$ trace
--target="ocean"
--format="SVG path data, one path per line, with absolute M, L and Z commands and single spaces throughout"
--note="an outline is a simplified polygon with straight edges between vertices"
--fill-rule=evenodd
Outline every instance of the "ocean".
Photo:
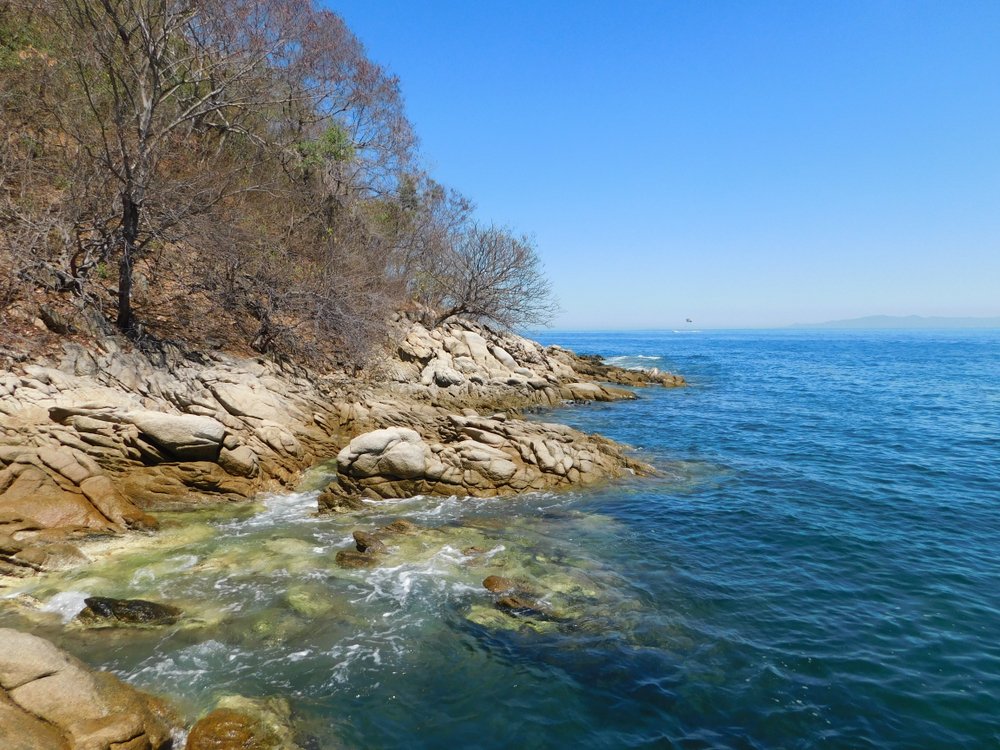
M 129 634 L 54 629 L 46 634 L 90 663 L 113 670 L 141 687 L 181 697 L 188 711 L 207 709 L 221 693 L 288 697 L 308 748 L 994 748 L 1000 740 L 1000 331 L 856 331 L 546 332 L 533 337 L 628 366 L 655 367 L 684 374 L 690 387 L 637 389 L 637 401 L 573 406 L 532 414 L 625 442 L 660 473 L 584 490 L 488 500 L 413 498 L 373 506 L 371 519 L 314 518 L 315 489 L 272 496 L 260 507 L 169 519 L 161 545 L 125 560 L 40 584 L 32 592 L 49 611 L 73 613 L 83 595 L 104 593 L 180 602 L 200 626 Z M 344 572 L 333 564 L 333 553 L 351 545 L 350 532 L 403 517 L 432 530 L 379 569 Z M 522 620 L 497 612 L 480 580 L 495 571 L 531 582 L 548 614 Z

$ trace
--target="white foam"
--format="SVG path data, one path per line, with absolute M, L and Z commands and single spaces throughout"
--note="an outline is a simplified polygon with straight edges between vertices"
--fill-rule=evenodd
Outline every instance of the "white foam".
M 179 555 L 145 566 L 135 571 L 131 580 L 132 586 L 148 585 L 158 578 L 190 569 L 200 561 L 196 555 Z
M 315 523 L 318 509 L 317 502 L 318 492 L 306 492 L 270 495 L 263 502 L 264 510 L 247 519 L 220 524 L 218 528 L 234 535 L 239 535 L 265 527 L 295 523 Z
M 40 608 L 41 611 L 50 612 L 60 615 L 64 623 L 68 623 L 72 619 L 84 609 L 86 605 L 84 600 L 92 595 L 88 592 L 76 591 L 66 591 L 55 594 L 44 604 Z

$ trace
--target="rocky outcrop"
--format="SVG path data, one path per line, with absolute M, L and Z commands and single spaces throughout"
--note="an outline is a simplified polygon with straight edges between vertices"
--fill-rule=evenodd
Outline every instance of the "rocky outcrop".
M 680 375 L 664 372 L 654 368 L 630 369 L 609 365 L 598 355 L 581 355 L 559 346 L 550 346 L 547 350 L 550 357 L 557 359 L 568 365 L 580 376 L 599 381 L 635 387 L 658 385 L 665 387 L 681 387 L 686 385 L 685 379 Z
M 344 442 L 334 416 L 335 382 L 330 378 L 308 378 L 305 373 L 261 360 L 242 360 L 221 355 L 188 354 L 167 347 L 157 361 L 141 353 L 122 351 L 108 338 L 102 351 L 91 351 L 74 342 L 65 344 L 63 360 L 50 366 L 27 365 L 21 373 L 0 374 L 0 514 L 16 515 L 24 523 L 12 533 L 16 542 L 29 543 L 37 530 L 59 530 L 63 536 L 154 529 L 157 521 L 145 511 L 205 499 L 245 498 L 269 486 L 292 482 L 304 466 L 334 454 Z M 12 572 L 12 561 L 0 556 L 0 572 Z
M 58 536 L 64 533 L 62 529 L 55 529 L 56 540 L 52 540 L 53 530 L 43 529 L 35 522 L 15 514 L 0 515 L 0 573 L 18 577 L 41 571 L 61 570 L 86 563 L 88 559 L 76 546 L 64 541 L 58 541 Z
M 631 379 L 617 376 L 619 372 L 632 372 L 606 366 L 600 367 L 594 358 L 579 358 L 568 350 L 557 347 L 547 347 L 511 333 L 494 330 L 476 323 L 461 320 L 431 330 L 416 322 L 410 322 L 398 347 L 397 356 L 386 365 L 386 378 L 397 385 L 395 391 L 445 406 L 501 408 L 509 404 L 516 410 L 532 404 L 555 405 L 565 401 L 610 401 L 635 398 L 633 392 L 606 385 L 600 381 L 618 382 L 636 386 L 649 385 L 683 385 L 683 378 L 673 379 L 636 371 Z M 588 371 L 585 375 L 575 367 L 578 363 Z
M 163 707 L 157 700 L 134 689 L 110 674 L 92 671 L 76 659 L 39 637 L 10 629 L 0 629 L 0 737 L 0 747 L 8 750 L 162 750 L 171 746 L 169 729 L 163 718 Z
M 488 495 L 590 482 L 636 469 L 613 444 L 560 427 L 516 420 L 523 409 L 579 401 L 609 401 L 636 397 L 634 392 L 606 383 L 679 385 L 682 378 L 610 368 L 595 360 L 469 322 L 454 322 L 432 329 L 398 316 L 399 344 L 364 381 L 338 374 L 321 375 L 292 365 L 181 349 L 167 344 L 152 354 L 123 349 L 110 337 L 87 349 L 75 340 L 64 343 L 62 357 L 0 375 L 0 534 L 8 535 L 0 549 L 0 573 L 21 574 L 70 563 L 73 551 L 44 545 L 81 536 L 156 528 L 151 511 L 209 500 L 240 499 L 296 481 L 302 469 L 338 454 L 341 480 L 321 501 L 325 508 L 356 509 L 358 496 L 378 497 L 425 492 Z
M 424 426 L 424 435 L 405 427 L 384 428 L 363 434 L 353 439 L 337 456 L 338 482 L 327 491 L 331 499 L 324 509 L 331 509 L 338 495 L 359 495 L 372 498 L 408 497 L 416 494 L 492 496 L 590 483 L 631 472 L 649 472 L 650 468 L 625 456 L 620 447 L 602 438 L 581 433 L 565 426 L 508 419 L 503 413 L 489 417 L 451 415 Z
M 9 446 L 0 448 L 0 457 L 6 465 L 0 472 L 0 512 L 14 513 L 25 512 L 33 522 L 44 528 L 62 527 L 109 531 L 131 528 L 155 528 L 156 520 L 141 511 L 120 491 L 95 461 L 85 453 L 70 447 L 43 446 L 38 448 Z

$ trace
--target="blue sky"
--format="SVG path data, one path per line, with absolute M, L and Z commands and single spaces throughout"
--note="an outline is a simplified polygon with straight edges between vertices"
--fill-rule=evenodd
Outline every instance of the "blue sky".
M 771 326 L 875 314 L 1000 315 L 1000 2 L 651 2 L 513 2 L 346 0 L 329 3 L 364 42 L 371 56 L 399 76 L 425 161 L 436 178 L 474 199 L 479 216 L 534 236 L 564 311 L 554 323 L 560 328 L 673 328 L 689 317 L 702 327 Z

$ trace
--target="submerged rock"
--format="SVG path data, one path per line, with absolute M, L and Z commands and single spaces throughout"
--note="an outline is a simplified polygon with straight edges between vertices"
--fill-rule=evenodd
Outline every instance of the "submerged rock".
M 327 487 L 317 498 L 318 508 L 321 513 L 344 513 L 356 511 L 364 509 L 365 505 L 364 501 L 359 497 L 351 495 L 346 495 L 338 491 L 338 485 L 335 481 Z
M 90 624 L 166 625 L 176 623 L 182 613 L 180 608 L 139 599 L 127 600 L 99 597 L 91 597 L 84 600 L 87 607 L 77 615 L 80 621 Z
M 483 584 L 484 588 L 493 593 L 500 593 L 514 590 L 517 584 L 511 579 L 495 575 L 491 575 L 484 579 Z
M 351 569 L 374 567 L 378 561 L 374 555 L 352 550 L 341 550 L 336 554 L 335 561 L 341 567 Z
M 289 588 L 285 596 L 285 600 L 293 611 L 307 618 L 315 618 L 329 614 L 335 611 L 340 603 L 332 597 L 326 588 L 315 584 L 298 584 Z
M 294 742 L 294 732 L 291 725 L 291 713 L 288 701 L 281 698 L 253 699 L 236 696 L 227 696 L 219 701 L 216 709 L 204 716 L 191 728 L 184 750 L 299 750 L 299 746 Z
M 466 616 L 468 621 L 485 628 L 496 631 L 508 631 L 531 632 L 542 634 L 557 632 L 559 625 L 555 622 L 550 620 L 513 617 L 506 613 L 493 608 L 480 605 L 474 605 Z
M 383 527 L 383 531 L 388 533 L 403 534 L 413 533 L 419 530 L 421 528 L 413 523 L 404 519 L 398 519 Z
M 545 607 L 535 600 L 518 594 L 512 594 L 500 598 L 496 603 L 497 608 L 508 613 L 518 615 L 523 615 L 533 617 L 544 617 L 548 615 Z
M 421 531 L 430 531 L 404 519 L 398 519 L 373 532 L 368 532 L 361 530 L 355 530 L 352 534 L 355 541 L 355 550 L 346 550 L 338 552 L 336 556 L 336 563 L 342 567 L 350 568 L 371 567 L 377 564 L 381 557 L 389 553 L 389 549 L 386 543 L 386 537 L 403 536 L 409 536 Z

